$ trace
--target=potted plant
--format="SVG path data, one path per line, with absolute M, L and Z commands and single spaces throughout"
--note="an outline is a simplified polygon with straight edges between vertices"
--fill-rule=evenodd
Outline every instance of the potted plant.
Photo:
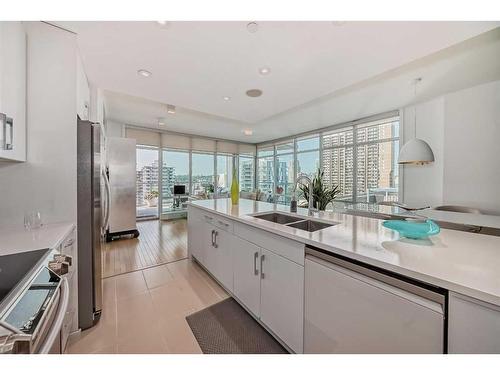
M 324 184 L 323 181 L 324 172 L 319 168 L 318 168 L 316 176 L 313 178 L 312 182 L 313 204 L 314 208 L 323 211 L 326 209 L 327 205 L 333 201 L 340 192 L 338 186 L 334 186 L 330 187 Z M 309 185 L 300 184 L 299 188 L 304 198 L 308 203 L 309 197 Z
M 152 191 L 146 195 L 145 198 L 146 202 L 149 207 L 156 207 L 158 203 L 158 199 L 159 195 L 158 191 Z

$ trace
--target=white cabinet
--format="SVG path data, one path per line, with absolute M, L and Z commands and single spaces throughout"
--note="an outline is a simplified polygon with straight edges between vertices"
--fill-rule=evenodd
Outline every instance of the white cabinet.
M 449 353 L 455 353 L 500 354 L 500 306 L 493 305 L 464 296 L 450 292 L 449 305 L 448 347 Z
M 233 246 L 232 243 L 233 235 L 219 228 L 209 224 L 210 232 L 210 237 L 211 241 L 210 245 L 206 250 L 205 257 L 206 267 L 217 279 L 225 288 L 232 292 L 233 290 L 233 279 L 232 250 Z
M 14 21 L 10 22 L 0 22 L 0 115 L 3 119 L 0 119 L 0 159 L 18 161 L 26 161 L 26 33 L 22 22 Z M 12 118 L 12 121 L 5 121 Z
M 233 262 L 234 284 L 234 294 L 255 316 L 260 317 L 261 282 L 260 267 L 260 258 L 261 252 L 259 247 L 245 240 L 235 237 L 233 241 Z
M 261 297 L 260 320 L 288 345 L 293 350 L 297 353 L 303 353 L 303 325 L 304 271 L 303 267 L 268 250 L 262 248 L 261 253 Z
M 70 334 L 78 330 L 78 266 L 76 236 L 76 231 L 74 228 L 69 235 L 64 239 L 58 250 L 62 254 L 66 255 L 72 258 L 71 265 L 69 271 L 65 276 L 67 278 L 69 289 L 69 299 L 68 306 L 61 330 L 61 339 L 62 351 L 64 351 Z
M 202 218 L 198 213 L 198 211 L 193 209 L 190 206 L 188 209 L 188 247 L 189 255 L 193 256 L 202 264 L 204 264 L 204 258 L 205 248 L 207 244 L 210 240 L 207 234 L 208 226 Z
M 188 206 L 188 252 L 196 258 L 229 292 L 286 345 L 296 353 L 303 353 L 303 309 L 304 287 L 304 267 L 297 262 L 303 263 L 304 245 L 263 231 L 234 221 L 222 216 Z M 262 246 L 270 246 L 270 251 Z
M 419 292 L 414 284 L 406 285 L 399 279 L 391 280 L 387 277 L 382 276 L 383 282 L 365 274 L 342 267 L 315 257 L 307 257 L 305 263 L 305 303 L 304 326 L 304 353 L 339 353 L 370 354 L 385 353 L 389 354 L 404 353 L 412 354 L 427 353 L 443 353 L 444 345 L 444 295 L 434 296 L 436 300 L 430 300 L 430 293 Z

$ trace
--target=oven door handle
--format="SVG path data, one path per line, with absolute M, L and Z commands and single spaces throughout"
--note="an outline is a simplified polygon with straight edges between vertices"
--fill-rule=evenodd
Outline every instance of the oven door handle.
M 61 283 L 61 294 L 57 312 L 51 328 L 48 333 L 39 351 L 39 354 L 48 354 L 59 334 L 61 330 L 62 326 L 66 313 L 69 301 L 69 287 L 68 282 L 66 277 L 63 277 Z

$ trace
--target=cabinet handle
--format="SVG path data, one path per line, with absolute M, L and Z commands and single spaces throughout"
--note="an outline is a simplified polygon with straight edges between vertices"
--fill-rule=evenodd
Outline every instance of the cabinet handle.
M 218 223 L 221 225 L 225 225 L 223 226 L 227 227 L 230 225 L 227 223 L 223 222 L 219 220 L 218 219 Z
M 214 236 L 215 230 L 212 230 L 211 233 L 211 242 L 212 242 L 211 244 L 213 248 L 214 246 Z
M 214 236 L 215 240 L 214 241 L 214 247 L 217 248 L 218 248 L 217 240 L 218 232 L 219 231 L 215 231 Z
M 71 239 L 64 245 L 64 249 L 65 248 L 69 247 L 73 245 L 74 241 L 75 240 Z
M 266 278 L 265 277 L 265 275 L 263 271 L 263 262 L 265 259 L 265 255 L 261 255 L 260 262 L 261 278 L 262 279 Z
M 204 215 L 205 219 L 208 221 L 212 221 L 213 219 L 213 218 L 207 215 Z
M 258 275 L 259 271 L 258 273 L 257 265 L 257 261 L 259 254 L 260 253 L 256 252 L 254 254 L 254 274 L 257 275 Z

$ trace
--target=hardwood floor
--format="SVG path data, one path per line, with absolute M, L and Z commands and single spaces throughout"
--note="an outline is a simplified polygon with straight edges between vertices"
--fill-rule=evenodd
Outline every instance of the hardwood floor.
M 123 239 L 114 241 L 106 244 L 105 249 L 102 254 L 103 278 L 139 270 L 162 264 L 173 262 L 187 257 L 187 220 L 181 219 L 182 220 L 165 221 L 157 220 L 137 222 L 137 227 L 140 233 L 139 239 Z

